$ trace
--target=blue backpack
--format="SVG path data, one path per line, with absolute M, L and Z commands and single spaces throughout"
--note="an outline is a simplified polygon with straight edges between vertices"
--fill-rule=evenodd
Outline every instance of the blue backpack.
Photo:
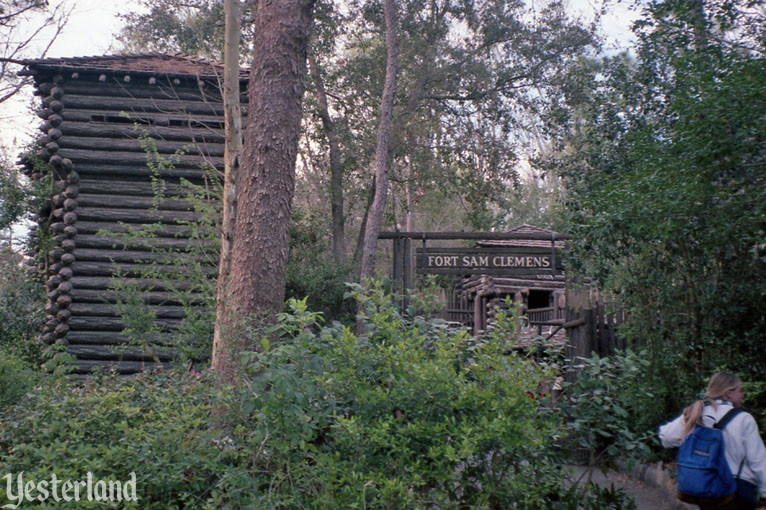
M 726 461 L 722 430 L 742 410 L 738 409 L 732 409 L 717 422 L 713 428 L 698 426 L 686 437 L 679 449 L 677 460 L 677 479 L 679 492 L 686 496 L 706 498 L 723 498 L 736 492 L 737 486 L 736 481 Z

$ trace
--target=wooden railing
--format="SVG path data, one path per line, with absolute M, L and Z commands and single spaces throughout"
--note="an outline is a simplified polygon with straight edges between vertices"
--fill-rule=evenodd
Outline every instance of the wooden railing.
M 565 311 L 563 308 L 553 307 L 547 307 L 543 308 L 529 309 L 525 312 L 530 325 L 555 325 L 562 324 L 565 320 Z

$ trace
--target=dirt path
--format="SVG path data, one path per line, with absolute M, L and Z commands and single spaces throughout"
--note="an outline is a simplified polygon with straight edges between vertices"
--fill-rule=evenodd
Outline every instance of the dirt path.
M 596 469 L 592 476 L 592 480 L 601 487 L 608 488 L 613 484 L 616 488 L 625 490 L 626 493 L 633 497 L 639 510 L 684 510 L 692 507 L 684 505 L 664 489 L 656 486 L 649 485 L 626 474 L 613 471 L 611 471 L 605 475 Z M 581 466 L 567 466 L 567 468 L 573 470 L 573 475 L 576 480 L 585 473 L 585 468 Z

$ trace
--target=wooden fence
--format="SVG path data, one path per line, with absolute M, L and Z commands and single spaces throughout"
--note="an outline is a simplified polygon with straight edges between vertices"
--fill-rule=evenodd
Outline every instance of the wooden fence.
M 569 355 L 573 357 L 591 357 L 593 352 L 601 356 L 609 356 L 617 350 L 626 349 L 625 339 L 619 335 L 619 327 L 626 321 L 626 313 L 624 309 L 615 307 L 610 303 L 605 303 L 595 288 L 584 286 L 568 287 L 566 301 L 567 305 L 565 325 L 569 339 Z

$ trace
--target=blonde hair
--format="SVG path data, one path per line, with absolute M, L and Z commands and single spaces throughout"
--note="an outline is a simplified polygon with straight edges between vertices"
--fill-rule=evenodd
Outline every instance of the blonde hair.
M 695 401 L 684 409 L 683 413 L 684 421 L 684 437 L 690 433 L 696 425 L 702 425 L 701 418 L 703 409 L 706 404 L 711 406 L 716 410 L 717 404 L 714 400 L 723 398 L 728 391 L 735 389 L 742 384 L 741 379 L 737 376 L 727 372 L 716 372 L 710 379 L 704 397 Z

